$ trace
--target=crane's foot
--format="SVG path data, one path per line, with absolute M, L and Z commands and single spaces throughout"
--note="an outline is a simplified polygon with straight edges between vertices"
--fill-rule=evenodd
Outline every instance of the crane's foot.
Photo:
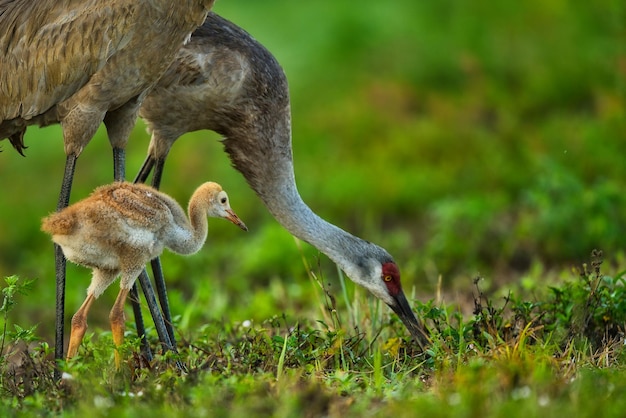
M 95 298 L 93 294 L 89 294 L 79 309 L 72 318 L 71 327 L 70 339 L 68 348 L 67 359 L 68 360 L 74 357 L 77 353 L 87 328 L 87 315 Z
M 124 338 L 125 323 L 124 304 L 130 290 L 122 288 L 119 293 L 110 313 L 109 317 L 111 326 L 113 341 L 116 347 L 115 354 L 115 361 L 116 369 L 119 370 L 121 366 L 121 356 L 117 347 L 122 345 Z

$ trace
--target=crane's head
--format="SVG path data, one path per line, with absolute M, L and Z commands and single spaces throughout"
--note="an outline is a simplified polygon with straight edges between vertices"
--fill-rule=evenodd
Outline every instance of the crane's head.
M 244 223 L 231 208 L 227 193 L 222 188 L 218 183 L 208 182 L 200 186 L 195 193 L 203 196 L 206 200 L 207 216 L 226 219 L 239 227 L 244 231 L 248 230 Z
M 344 267 L 344 271 L 354 282 L 366 288 L 373 294 L 384 302 L 398 315 L 417 343 L 423 349 L 430 344 L 428 335 L 423 325 L 415 316 L 402 289 L 399 268 L 388 253 L 380 247 L 367 243 L 371 247 L 375 248 L 373 254 L 362 258 L 358 264 Z

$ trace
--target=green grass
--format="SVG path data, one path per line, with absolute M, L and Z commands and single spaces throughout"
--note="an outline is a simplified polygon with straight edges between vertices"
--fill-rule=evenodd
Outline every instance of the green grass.
M 192 330 L 179 326 L 179 354 L 157 355 L 151 364 L 140 360 L 138 340 L 132 332 L 120 352 L 126 360 L 118 372 L 113 365 L 113 345 L 109 332 L 88 333 L 77 358 L 59 364 L 65 375 L 59 383 L 54 380 L 50 349 L 45 342 L 37 342 L 36 332 L 3 332 L 12 341 L 5 355 L 0 358 L 2 400 L 0 410 L 7 414 L 80 416 L 86 414 L 98 416 L 138 416 L 144 412 L 164 416 L 237 416 L 244 414 L 271 416 L 414 416 L 416 412 L 445 417 L 472 416 L 550 416 L 564 412 L 574 416 L 622 416 L 625 389 L 623 367 L 626 290 L 622 271 L 614 275 L 604 274 L 602 253 L 594 251 L 590 261 L 563 283 L 530 297 L 527 292 L 509 293 L 505 298 L 489 297 L 481 289 L 482 279 L 476 278 L 471 289 L 474 298 L 472 315 L 464 315 L 456 304 L 430 302 L 416 306 L 431 330 L 432 344 L 426 353 L 419 353 L 408 341 L 401 322 L 364 295 L 352 298 L 345 312 L 338 311 L 333 298 L 314 278 L 310 284 L 324 312 L 317 321 L 299 320 L 287 315 L 275 316 L 258 323 L 214 320 Z M 27 284 L 14 277 L 5 279 L 4 323 L 12 325 L 11 314 L 21 303 Z M 187 370 L 182 374 L 173 365 L 174 358 L 183 361 Z M 545 278 L 533 277 L 537 283 Z
M 453 1 L 421 2 L 412 0 L 347 2 L 324 0 L 309 4 L 279 0 L 218 1 L 214 10 L 245 28 L 274 53 L 287 72 L 292 98 L 294 158 L 299 191 L 315 211 L 339 226 L 388 249 L 401 267 L 405 291 L 436 334 L 433 354 L 427 358 L 417 356 L 403 343 L 407 335 L 398 320 L 360 289 L 343 280 L 332 263 L 309 246 L 295 240 L 273 220 L 240 175 L 231 168 L 215 134 L 204 132 L 191 133 L 173 147 L 162 188 L 182 203 L 201 181 L 219 181 L 229 193 L 233 207 L 251 229 L 247 235 L 220 221 L 211 222 L 207 246 L 193 258 L 164 254 L 163 262 L 178 327 L 182 360 L 190 364 L 190 374 L 182 376 L 156 362 L 154 368 L 114 373 L 107 317 L 116 292 L 110 289 L 93 307 L 87 340 L 79 358 L 67 368 L 75 379 L 60 386 L 50 381 L 54 299 L 52 245 L 39 228 L 40 219 L 55 209 L 64 158 L 60 128 L 30 129 L 26 136 L 26 159 L 18 155 L 3 141 L 0 157 L 0 276 L 34 280 L 26 296 L 13 294 L 15 304 L 5 318 L 7 342 L 37 338 L 25 359 L 3 363 L 2 404 L 7 414 L 114 414 L 133 416 L 150 411 L 172 416 L 244 414 L 286 416 L 346 415 L 513 416 L 531 415 L 621 416 L 624 388 L 622 345 L 612 343 L 624 327 L 621 273 L 624 269 L 626 149 L 626 14 L 621 1 L 605 0 L 590 3 Z M 76 201 L 112 178 L 109 144 L 102 129 L 79 158 L 72 199 Z M 581 282 L 571 268 L 583 264 L 595 247 L 606 251 L 604 293 L 596 293 L 593 268 Z M 72 265 L 68 270 L 67 320 L 83 300 L 90 272 Z M 143 161 L 149 137 L 140 121 L 128 145 L 128 178 L 132 177 Z M 592 300 L 596 333 L 585 334 L 578 324 Z M 126 354 L 131 364 L 138 347 L 131 330 Z M 473 313 L 478 290 L 483 291 L 482 310 Z M 24 378 L 7 375 L 17 361 Z

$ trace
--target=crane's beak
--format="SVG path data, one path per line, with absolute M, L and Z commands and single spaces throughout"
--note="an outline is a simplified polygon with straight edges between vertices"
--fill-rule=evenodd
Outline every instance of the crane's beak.
M 249 231 L 247 227 L 244 223 L 236 214 L 232 209 L 227 209 L 226 212 L 227 212 L 227 216 L 225 218 L 245 231 Z
M 391 309 L 398 315 L 413 337 L 422 350 L 423 351 L 430 345 L 429 336 L 423 325 L 415 316 L 402 290 L 394 298 L 396 303 L 395 306 L 390 305 Z

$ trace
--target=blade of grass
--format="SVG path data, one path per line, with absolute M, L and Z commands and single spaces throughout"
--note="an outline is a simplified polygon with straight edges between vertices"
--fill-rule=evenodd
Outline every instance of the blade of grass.
M 276 378 L 279 382 L 283 374 L 284 368 L 284 364 L 286 355 L 287 345 L 289 334 L 290 333 L 287 333 L 284 338 L 283 348 L 282 348 L 278 363 L 277 369 L 277 373 Z

